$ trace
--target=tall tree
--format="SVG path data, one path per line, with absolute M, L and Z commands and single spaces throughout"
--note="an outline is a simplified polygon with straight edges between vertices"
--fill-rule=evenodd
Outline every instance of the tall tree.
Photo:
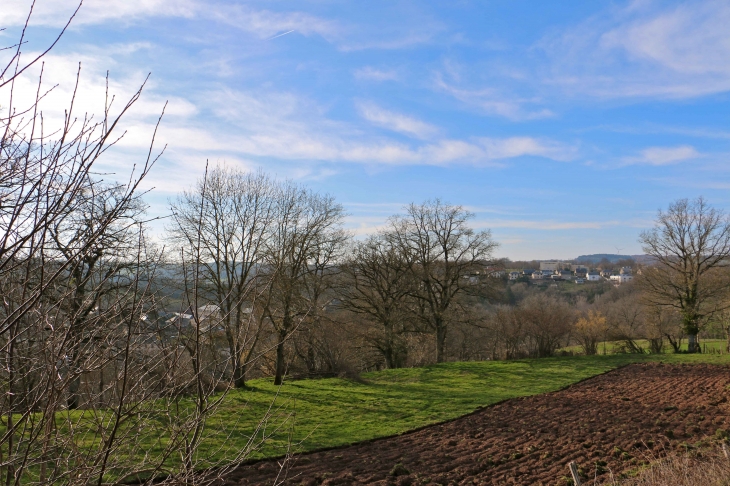
M 452 205 L 437 199 L 418 205 L 410 204 L 406 209 L 406 214 L 392 218 L 390 227 L 416 281 L 412 294 L 419 302 L 420 316 L 428 328 L 435 333 L 437 362 L 444 362 L 446 355 L 446 339 L 450 316 L 458 305 L 458 299 L 461 295 L 483 291 L 490 286 L 487 269 L 492 263 L 493 253 L 498 244 L 493 241 L 489 231 L 475 231 L 467 224 L 474 214 L 457 205 Z
M 92 341 L 102 342 L 109 323 L 102 318 L 109 316 L 105 305 L 111 301 L 116 308 L 120 306 L 119 298 L 105 299 L 108 295 L 130 288 L 138 263 L 137 259 L 128 257 L 136 254 L 143 225 L 145 206 L 139 195 L 129 194 L 124 186 L 89 180 L 83 190 L 74 195 L 74 200 L 67 213 L 49 223 L 51 267 L 59 267 L 64 269 L 47 298 L 59 304 L 67 332 L 68 360 L 70 380 L 67 402 L 69 409 L 77 408 L 80 404 L 79 388 L 83 375 L 88 373 L 88 367 L 80 365 Z
M 142 87 L 126 102 L 112 108 L 112 93 L 100 105 L 101 117 L 88 113 L 78 116 L 74 106 L 78 99 L 94 100 L 94 92 L 85 91 L 77 81 L 60 122 L 42 116 L 47 90 L 41 59 L 59 41 L 65 27 L 42 53 L 27 51 L 34 7 L 30 2 L 24 27 L 17 30 L 19 36 L 0 46 L 3 56 L 0 72 L 0 348 L 0 413 L 2 417 L 0 482 L 8 486 L 30 481 L 39 485 L 99 485 L 141 477 L 145 482 L 209 484 L 213 479 L 200 478 L 199 470 L 222 470 L 223 463 L 210 461 L 196 452 L 205 436 L 201 432 L 219 400 L 210 400 L 216 385 L 212 382 L 203 395 L 192 387 L 206 377 L 189 375 L 181 366 L 179 341 L 156 331 L 155 303 L 151 296 L 160 255 L 149 251 L 139 220 L 139 186 L 155 162 L 154 133 L 146 156 L 142 156 L 124 185 L 110 184 L 92 180 L 102 158 L 123 135 L 123 117 L 141 95 Z M 28 81 L 37 83 L 36 97 L 24 105 L 22 92 Z M 166 438 L 151 454 L 143 442 L 145 437 Z M 78 413 L 62 413 L 71 405 L 92 409 Z M 232 452 L 236 464 L 251 448 Z M 174 458 L 184 454 L 183 465 Z
M 654 258 L 656 263 L 642 270 L 640 282 L 644 289 L 648 303 L 658 306 L 674 308 L 681 314 L 684 330 L 688 337 L 688 351 L 699 352 L 697 336 L 704 324 L 714 315 L 730 306 L 727 296 L 730 279 L 728 264 L 730 256 L 730 218 L 722 211 L 712 207 L 701 197 L 695 200 L 681 199 L 672 203 L 666 212 L 659 210 L 654 229 L 641 233 L 640 238 L 643 251 Z
M 275 384 L 281 385 L 285 371 L 285 342 L 306 318 L 319 311 L 321 289 L 316 288 L 326 276 L 328 268 L 334 263 L 341 247 L 348 237 L 342 228 L 344 210 L 331 196 L 318 194 L 292 183 L 285 183 L 278 188 L 273 209 L 273 225 L 265 241 L 265 265 L 260 280 L 263 284 L 261 304 L 263 315 L 276 330 L 276 353 Z
M 269 177 L 262 173 L 246 173 L 242 171 L 217 167 L 212 170 L 191 189 L 182 193 L 171 205 L 173 223 L 169 230 L 174 239 L 200 257 L 201 273 L 199 279 L 202 297 L 220 308 L 218 319 L 223 327 L 230 357 L 234 385 L 238 388 L 245 387 L 247 365 L 253 357 L 261 329 L 252 311 L 256 294 L 255 277 L 263 262 L 265 241 L 271 229 L 276 185 Z
M 410 290 L 411 275 L 406 261 L 392 234 L 381 232 L 355 244 L 350 257 L 343 267 L 344 278 L 342 280 L 339 294 L 343 307 L 354 313 L 361 314 L 381 327 L 382 331 L 373 341 L 373 345 L 383 357 L 387 368 L 397 368 L 404 365 L 407 352 L 402 342 L 402 336 L 406 319 L 405 302 Z

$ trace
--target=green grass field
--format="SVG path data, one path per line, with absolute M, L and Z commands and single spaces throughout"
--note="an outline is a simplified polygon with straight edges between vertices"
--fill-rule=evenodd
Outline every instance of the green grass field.
M 483 407 L 506 399 L 557 390 L 570 384 L 633 362 L 659 361 L 675 363 L 703 363 L 730 364 L 730 355 L 711 354 L 691 355 L 682 354 L 644 355 L 616 354 L 590 357 L 582 356 L 513 361 L 448 363 L 421 368 L 390 370 L 364 374 L 362 382 L 340 379 L 301 380 L 285 382 L 276 399 L 277 389 L 266 379 L 251 381 L 252 390 L 230 392 L 215 419 L 224 424 L 241 424 L 233 429 L 226 427 L 228 440 L 245 441 L 250 434 L 251 428 L 273 401 L 282 408 L 272 421 L 274 427 L 288 414 L 292 414 L 291 438 L 301 451 L 337 446 L 368 439 L 401 433 L 419 427 L 455 418 Z M 251 457 L 277 456 L 284 453 L 290 437 L 281 433 Z M 211 451 L 221 446 L 222 434 L 210 433 L 205 450 Z
M 248 390 L 231 390 L 223 399 L 216 413 L 207 423 L 198 457 L 210 464 L 217 460 L 235 457 L 244 448 L 251 437 L 271 436 L 262 446 L 248 456 L 252 459 L 284 455 L 292 444 L 295 452 L 345 445 L 364 440 L 397 434 L 420 427 L 455 418 L 506 399 L 558 390 L 576 382 L 633 362 L 662 361 L 672 363 L 709 363 L 730 365 L 730 354 L 693 354 L 638 355 L 622 354 L 591 356 L 572 356 L 512 361 L 447 363 L 420 368 L 389 370 L 365 374 L 357 381 L 339 378 L 286 381 L 281 388 L 273 386 L 270 379 L 252 380 Z M 138 442 L 131 454 L 136 457 L 145 454 L 154 455 L 167 439 L 138 429 Z M 85 415 L 93 412 L 71 411 L 65 416 L 82 425 Z M 254 432 L 266 412 L 270 412 L 264 428 Z M 80 446 L 94 448 L 97 438 Z M 97 437 L 89 425 L 89 437 Z M 181 405 L 189 410 L 190 403 Z

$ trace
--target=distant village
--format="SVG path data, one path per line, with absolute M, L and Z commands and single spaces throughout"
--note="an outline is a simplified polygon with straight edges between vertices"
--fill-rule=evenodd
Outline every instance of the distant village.
M 526 268 L 518 270 L 513 270 L 508 273 L 508 279 L 514 281 L 518 280 L 545 281 L 568 281 L 577 284 L 583 284 L 587 282 L 599 282 L 605 280 L 612 282 L 615 286 L 632 281 L 634 277 L 632 268 L 629 266 L 623 266 L 618 271 L 614 270 L 598 268 L 589 268 L 583 263 L 573 263 L 558 261 L 543 261 L 539 263 L 540 269 Z

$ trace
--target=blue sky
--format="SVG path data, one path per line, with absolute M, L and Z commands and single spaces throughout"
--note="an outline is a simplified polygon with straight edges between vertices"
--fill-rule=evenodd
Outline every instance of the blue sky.
M 158 140 L 169 147 L 147 181 L 151 215 L 165 215 L 167 199 L 202 175 L 206 162 L 267 171 L 334 195 L 348 210 L 348 227 L 359 235 L 374 231 L 405 204 L 436 197 L 472 209 L 476 228 L 490 228 L 501 246 L 497 255 L 514 259 L 569 258 L 588 253 L 641 253 L 636 236 L 651 225 L 657 211 L 677 198 L 704 196 L 716 207 L 727 209 L 730 202 L 730 3 L 723 1 L 466 1 L 310 1 L 88 0 L 67 34 L 46 61 L 45 79 L 59 85 L 44 105 L 48 118 L 58 117 L 69 98 L 78 62 L 82 64 L 83 111 L 102 113 L 105 72 L 110 70 L 111 89 L 120 99 L 130 95 L 149 71 L 153 74 L 140 102 L 125 120 L 126 138 L 104 159 L 103 169 L 123 177 L 142 159 L 153 126 L 165 101 L 170 101 Z M 38 0 L 25 51 L 29 55 L 48 43 L 73 8 L 71 0 Z M 2 0 L 0 41 L 14 39 L 27 11 L 29 0 Z M 17 89 L 28 96 L 36 91 L 30 76 Z

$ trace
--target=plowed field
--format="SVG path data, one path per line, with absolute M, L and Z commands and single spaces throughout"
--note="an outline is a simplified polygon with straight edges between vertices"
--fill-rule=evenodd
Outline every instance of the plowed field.
M 274 484 L 277 478 L 285 484 L 325 485 L 368 484 L 499 484 L 542 485 L 567 484 L 568 462 L 576 460 L 588 485 L 608 480 L 608 471 L 617 474 L 637 467 L 642 461 L 715 435 L 718 429 L 730 428 L 730 367 L 700 365 L 634 364 L 576 384 L 557 392 L 509 400 L 446 423 L 430 426 L 398 436 L 369 441 L 331 450 L 294 456 L 280 469 L 280 461 L 261 461 L 239 467 L 225 478 L 226 485 Z

